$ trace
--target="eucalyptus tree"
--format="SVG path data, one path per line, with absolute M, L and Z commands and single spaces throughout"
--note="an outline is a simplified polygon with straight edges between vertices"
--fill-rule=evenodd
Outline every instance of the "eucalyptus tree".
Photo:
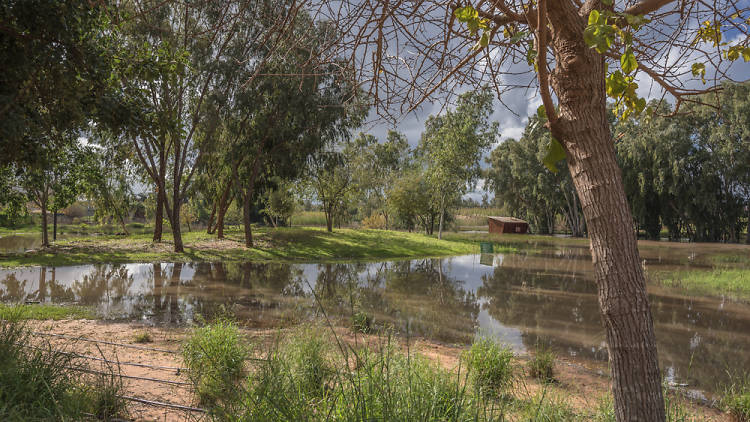
M 0 105 L 0 166 L 12 163 L 26 165 L 44 157 L 48 149 L 63 148 L 70 144 L 59 144 L 68 138 L 52 138 L 45 136 L 51 126 L 60 132 L 78 129 L 86 125 L 92 118 L 110 113 L 113 97 L 110 80 L 113 62 L 112 25 L 109 2 L 75 2 L 55 0 L 5 1 L 0 4 Z
M 548 131 L 543 128 L 544 120 L 542 116 L 531 116 L 520 140 L 510 139 L 505 140 L 497 146 L 486 160 L 489 165 L 485 172 L 486 182 L 485 186 L 494 192 L 497 202 L 515 215 L 529 220 L 534 231 L 540 233 L 552 233 L 558 216 L 563 216 L 573 236 L 582 236 L 585 226 L 579 200 L 567 168 L 562 168 L 557 172 L 546 171 L 543 161 L 548 152 L 548 146 L 551 141 Z
M 492 110 L 493 94 L 488 86 L 480 90 L 467 92 L 459 97 L 455 109 L 436 116 L 431 116 L 427 119 L 418 150 L 426 166 L 427 180 L 436 194 L 440 211 L 438 233 L 438 238 L 441 239 L 446 211 L 449 205 L 461 197 L 478 178 L 481 174 L 480 163 L 483 155 L 498 138 L 498 123 L 488 121 Z
M 422 166 L 412 166 L 400 174 L 387 193 L 388 206 L 392 209 L 394 219 L 396 224 L 411 231 L 419 225 L 427 235 L 432 235 L 434 231 L 435 219 L 439 218 L 440 210 L 433 190 L 428 183 L 426 174 Z
M 40 155 L 31 163 L 27 163 L 22 166 L 14 167 L 14 178 L 10 182 L 15 186 L 14 191 L 21 192 L 41 210 L 42 238 L 42 247 L 49 247 L 48 212 L 52 210 L 56 228 L 56 222 L 55 215 L 59 209 L 65 208 L 76 200 L 83 190 L 83 182 L 87 170 L 85 156 L 91 152 L 76 141 L 77 136 L 72 133 L 54 134 L 61 143 L 71 145 L 66 149 L 56 149 L 53 142 L 39 142 L 40 148 L 36 152 Z
M 216 141 L 209 136 L 200 137 L 201 133 L 210 133 L 214 124 L 206 99 L 229 88 L 219 82 L 225 67 L 237 65 L 237 54 L 232 48 L 244 48 L 258 40 L 259 34 L 244 29 L 253 25 L 256 11 L 264 6 L 264 2 L 241 0 L 222 2 L 159 2 L 147 0 L 122 3 L 122 8 L 130 17 L 123 29 L 128 34 L 124 42 L 130 47 L 127 58 L 142 59 L 150 65 L 145 69 L 134 69 L 129 65 L 121 75 L 124 90 L 141 100 L 148 110 L 142 126 L 127 133 L 136 155 L 156 190 L 156 224 L 160 224 L 161 210 L 165 209 L 171 225 L 175 251 L 180 252 L 184 250 L 180 228 L 180 211 L 182 203 L 205 153 Z M 157 227 L 154 237 L 158 241 L 161 237 Z
M 533 86 L 539 95 L 553 139 L 549 163 L 566 157 L 587 224 L 613 378 L 616 420 L 666 420 L 652 318 L 630 213 L 616 160 L 607 112 L 607 96 L 614 99 L 618 115 L 638 114 L 646 109 L 646 100 L 639 97 L 638 84 L 652 82 L 680 106 L 705 89 L 698 84 L 705 81 L 709 90 L 715 89 L 716 82 L 727 78 L 737 59 L 749 60 L 747 4 L 729 1 L 684 3 L 671 0 L 646 0 L 622 2 L 610 0 L 572 0 L 528 2 L 504 0 L 464 5 L 437 0 L 406 2 L 384 0 L 361 2 L 355 0 L 319 1 L 320 16 L 339 23 L 341 49 L 347 51 L 362 84 L 379 103 L 378 112 L 389 117 L 414 109 L 427 99 L 443 96 L 464 88 L 475 89 L 489 82 L 505 102 L 508 89 Z
M 353 178 L 357 188 L 360 203 L 359 208 L 363 218 L 375 213 L 380 213 L 385 221 L 385 228 L 388 229 L 390 212 L 387 202 L 387 194 L 401 174 L 409 164 L 411 160 L 408 141 L 404 135 L 394 130 L 388 130 L 385 141 L 381 142 L 373 135 L 361 133 L 358 137 L 348 144 L 344 152 L 350 165 L 353 169 Z

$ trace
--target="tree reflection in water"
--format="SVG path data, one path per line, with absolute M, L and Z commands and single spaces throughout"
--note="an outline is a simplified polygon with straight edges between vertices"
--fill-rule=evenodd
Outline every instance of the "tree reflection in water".
M 398 335 L 423 336 L 441 342 L 468 344 L 479 331 L 510 332 L 515 334 L 506 338 L 518 349 L 534 349 L 539 342 L 548 345 L 561 355 L 606 362 L 606 347 L 600 322 L 590 261 L 580 258 L 585 249 L 571 247 L 493 256 L 488 262 L 495 266 L 481 265 L 479 256 L 372 263 L 277 264 L 262 263 L 110 264 L 64 267 L 44 267 L 0 270 L 0 299 L 4 302 L 36 301 L 54 303 L 78 303 L 96 308 L 104 318 L 144 320 L 161 324 L 186 324 L 199 314 L 208 318 L 230 312 L 247 326 L 262 327 L 287 326 L 321 318 L 321 304 L 329 316 L 344 324 L 350 324 L 353 311 L 370 314 L 376 327 L 392 327 Z M 750 306 L 721 299 L 691 297 L 684 293 L 651 285 L 650 295 L 662 366 L 673 379 L 710 388 L 728 368 L 750 367 Z M 659 261 L 672 266 L 680 257 L 659 257 Z

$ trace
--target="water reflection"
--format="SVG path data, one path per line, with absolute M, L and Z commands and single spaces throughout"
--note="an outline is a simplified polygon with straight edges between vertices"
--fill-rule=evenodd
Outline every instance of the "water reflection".
M 579 258 L 585 251 L 569 248 L 537 254 L 513 254 L 371 263 L 287 264 L 227 263 L 91 265 L 0 270 L 0 300 L 7 302 L 32 301 L 56 303 L 78 303 L 94 307 L 105 318 L 146 320 L 154 323 L 184 324 L 200 315 L 209 316 L 229 310 L 249 325 L 260 327 L 282 326 L 321 317 L 318 300 L 330 318 L 348 319 L 354 311 L 364 311 L 373 316 L 376 324 L 392 326 L 402 334 L 427 337 L 442 342 L 466 344 L 479 332 L 493 334 L 523 352 L 543 342 L 559 353 L 585 360 L 606 361 L 607 353 L 590 262 Z M 675 291 L 649 286 L 662 368 L 675 381 L 713 390 L 727 369 L 750 368 L 750 305 L 720 299 L 691 297 Z

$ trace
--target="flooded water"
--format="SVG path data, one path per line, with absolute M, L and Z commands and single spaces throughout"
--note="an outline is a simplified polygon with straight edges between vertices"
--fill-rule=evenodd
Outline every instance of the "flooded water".
M 593 272 L 586 247 L 541 248 L 532 253 L 480 255 L 374 263 L 317 264 L 202 263 L 186 264 L 102 264 L 64 267 L 40 267 L 0 270 L 0 300 L 7 302 L 31 301 L 81 304 L 94 307 L 104 318 L 142 320 L 158 324 L 184 324 L 198 316 L 230 311 L 248 325 L 258 327 L 287 326 L 322 317 L 320 303 L 328 316 L 348 322 L 353 312 L 365 312 L 372 316 L 376 326 L 391 326 L 402 335 L 419 336 L 442 342 L 468 345 L 477 334 L 493 335 L 522 353 L 544 343 L 561 355 L 604 366 L 607 356 L 604 333 L 599 316 Z M 728 370 L 750 369 L 750 304 L 720 298 L 694 297 L 678 289 L 649 286 L 662 369 L 671 381 L 714 392 Z M 699 256 L 687 249 L 646 248 L 642 253 L 649 268 L 685 268 L 706 266 Z

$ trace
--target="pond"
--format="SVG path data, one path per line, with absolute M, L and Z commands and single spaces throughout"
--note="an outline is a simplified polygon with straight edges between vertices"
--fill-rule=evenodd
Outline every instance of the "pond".
M 512 254 L 478 255 L 372 263 L 290 264 L 245 263 L 139 264 L 101 264 L 63 267 L 37 267 L 0 270 L 0 301 L 13 302 L 77 303 L 94 307 L 103 318 L 137 320 L 158 324 L 184 324 L 201 315 L 229 312 L 251 327 L 287 326 L 323 317 L 322 308 L 328 317 L 347 324 L 354 312 L 365 312 L 376 327 L 391 326 L 400 334 L 454 344 L 469 344 L 477 334 L 494 336 L 522 353 L 544 344 L 558 354 L 597 367 L 606 367 L 607 354 L 604 331 L 600 319 L 588 248 L 574 247 L 544 247 Z M 682 290 L 651 285 L 649 289 L 662 368 L 668 380 L 710 392 L 716 390 L 728 371 L 750 367 L 750 304 L 714 297 L 695 297 Z M 689 249 L 641 248 L 647 268 L 686 268 L 707 266 L 699 254 Z

